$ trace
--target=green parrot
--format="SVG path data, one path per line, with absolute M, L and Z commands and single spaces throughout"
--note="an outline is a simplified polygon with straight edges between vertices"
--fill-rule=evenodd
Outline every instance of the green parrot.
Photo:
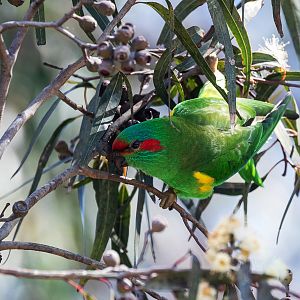
M 296 113 L 285 108 L 293 96 L 289 95 L 276 107 L 270 103 L 244 98 L 237 98 L 237 109 L 239 113 L 234 130 L 230 129 L 230 122 L 227 104 L 210 82 L 206 82 L 201 91 L 198 98 L 184 101 L 176 105 L 171 114 L 170 118 L 164 117 L 143 122 L 127 128 L 119 134 L 113 143 L 112 148 L 113 152 L 125 159 L 127 164 L 165 182 L 181 198 L 195 198 L 204 199 L 211 195 L 215 186 L 220 185 L 230 177 L 241 170 L 245 166 L 251 166 L 253 157 L 265 143 L 283 115 L 293 119 L 299 117 Z M 263 120 L 258 122 L 255 118 L 262 115 Z

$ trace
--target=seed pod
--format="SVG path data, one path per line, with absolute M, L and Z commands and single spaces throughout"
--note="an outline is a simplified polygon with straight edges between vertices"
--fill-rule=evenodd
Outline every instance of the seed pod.
M 102 62 L 102 60 L 100 58 L 96 57 L 89 57 L 89 58 L 86 63 L 86 65 L 87 69 L 91 72 L 98 72 L 99 68 L 99 66 Z
M 120 257 L 118 253 L 114 250 L 106 250 L 103 255 L 102 257 L 104 261 L 107 266 L 114 267 L 120 264 Z
M 56 142 L 58 143 L 56 144 L 54 149 L 59 153 L 65 153 L 69 152 L 69 150 L 68 146 L 66 142 L 62 140 L 58 141 L 60 142 Z
M 150 63 L 151 61 L 151 57 L 150 53 L 146 50 L 140 50 L 142 51 L 137 51 L 135 54 L 135 59 L 137 63 L 138 64 L 144 66 Z
M 92 16 L 86 15 L 88 16 L 78 16 L 74 17 L 78 22 L 81 28 L 86 32 L 93 32 L 97 27 L 97 22 Z
M 106 16 L 110 16 L 114 13 L 116 8 L 114 3 L 113 2 L 104 0 L 104 1 L 95 2 L 92 4 L 95 9 L 101 14 Z
M 112 59 L 113 55 L 113 47 L 111 43 L 107 41 L 103 41 L 105 42 L 100 43 L 97 48 L 97 52 L 98 56 L 100 56 L 105 59 Z
M 154 217 L 152 221 L 152 226 L 151 228 L 152 232 L 160 232 L 164 230 L 167 226 L 168 224 L 167 220 L 164 217 L 160 216 L 156 216 L 158 217 Z
M 133 60 L 128 60 L 126 61 L 121 63 L 121 70 L 125 72 L 131 73 L 131 72 L 135 71 L 135 65 Z
M 126 44 L 131 40 L 134 35 L 134 32 L 133 27 L 126 25 L 124 25 L 118 29 L 115 34 L 115 39 L 119 42 L 125 44 Z
M 144 36 L 139 36 L 135 37 L 132 41 L 132 45 L 131 46 L 132 50 L 137 51 L 143 50 L 147 48 L 149 46 L 148 42 Z
M 10 4 L 17 7 L 22 5 L 24 2 L 24 0 L 7 0 Z
M 128 46 L 124 45 L 123 45 L 115 48 L 114 55 L 114 59 L 119 62 L 124 62 L 128 60 L 130 56 L 130 48 Z
M 130 291 L 131 291 L 132 287 L 132 282 L 127 278 L 123 278 L 122 280 L 118 280 L 117 283 L 117 288 L 120 293 L 126 293 Z
M 106 59 L 104 60 L 103 60 L 101 64 L 100 63 L 98 71 L 100 75 L 105 76 L 105 77 L 108 76 L 112 75 L 115 70 L 115 68 L 112 61 L 107 59 Z

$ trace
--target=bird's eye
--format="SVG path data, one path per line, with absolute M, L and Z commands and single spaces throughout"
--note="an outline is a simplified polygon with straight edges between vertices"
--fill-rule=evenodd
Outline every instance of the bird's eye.
M 132 141 L 131 148 L 134 149 L 138 149 L 141 143 L 141 142 L 137 140 L 133 142 Z

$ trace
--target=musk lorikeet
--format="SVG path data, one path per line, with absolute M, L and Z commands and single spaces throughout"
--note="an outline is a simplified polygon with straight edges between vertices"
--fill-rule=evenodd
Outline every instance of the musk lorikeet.
M 230 127 L 228 105 L 208 81 L 200 91 L 199 98 L 185 101 L 178 104 L 173 110 L 170 118 L 164 117 L 143 122 L 127 128 L 118 135 L 112 146 L 113 151 L 125 158 L 127 164 L 148 174 L 162 180 L 172 188 L 180 198 L 206 198 L 212 194 L 214 186 L 220 185 L 230 177 L 241 170 L 252 158 L 264 144 L 283 115 L 294 119 L 298 117 L 296 113 L 286 108 L 292 96 L 288 95 L 277 107 L 269 103 L 245 98 L 237 98 L 237 109 L 240 116 L 233 131 Z M 264 116 L 262 121 L 254 120 L 256 116 Z

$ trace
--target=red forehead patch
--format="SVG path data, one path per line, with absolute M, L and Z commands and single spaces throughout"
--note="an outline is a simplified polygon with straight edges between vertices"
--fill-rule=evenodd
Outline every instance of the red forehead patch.
M 126 149 L 126 147 L 127 149 L 129 145 L 128 143 L 121 140 L 116 139 L 113 143 L 112 148 L 113 151 L 121 151 Z
M 161 150 L 164 148 L 161 145 L 159 140 L 153 139 L 149 139 L 144 141 L 143 141 L 140 146 L 140 149 L 152 152 L 156 152 Z

